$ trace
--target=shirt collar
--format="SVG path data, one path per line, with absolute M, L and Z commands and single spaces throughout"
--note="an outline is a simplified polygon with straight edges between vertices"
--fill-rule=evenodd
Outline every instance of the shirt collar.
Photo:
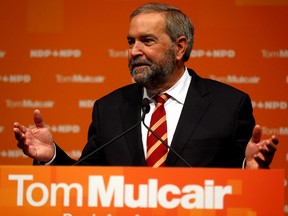
M 168 94 L 175 100 L 179 103 L 184 104 L 184 103 L 188 90 L 192 78 L 189 74 L 187 68 L 185 68 L 185 70 L 182 76 L 175 85 L 174 84 L 171 88 L 164 92 L 162 93 L 166 93 Z M 143 98 L 147 98 L 152 99 L 148 96 L 147 92 L 147 90 L 145 87 L 144 89 Z

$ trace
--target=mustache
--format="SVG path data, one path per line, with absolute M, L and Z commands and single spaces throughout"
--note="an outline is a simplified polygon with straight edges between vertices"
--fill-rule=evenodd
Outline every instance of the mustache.
M 129 66 L 130 68 L 134 68 L 135 66 L 139 66 L 143 65 L 150 66 L 153 64 L 150 60 L 147 59 L 134 58 L 130 59 L 129 64 Z

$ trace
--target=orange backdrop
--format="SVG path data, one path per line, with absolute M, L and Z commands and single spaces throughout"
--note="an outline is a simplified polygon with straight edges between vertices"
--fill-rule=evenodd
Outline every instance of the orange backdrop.
M 73 157 L 77 158 L 86 142 L 87 130 L 90 123 L 93 101 L 119 87 L 132 82 L 127 66 L 127 43 L 126 38 L 130 12 L 138 6 L 148 1 L 136 0 L 8 0 L 0 0 L 0 141 L 0 165 L 31 165 L 31 160 L 23 156 L 22 152 L 17 149 L 12 130 L 14 121 L 19 121 L 26 125 L 33 125 L 32 115 L 35 108 L 40 108 L 47 124 L 51 127 L 56 141 Z M 281 140 L 272 168 L 285 168 L 286 212 L 288 212 L 288 191 L 287 187 L 288 169 L 288 119 L 287 115 L 288 103 L 287 93 L 288 87 L 288 30 L 287 26 L 288 14 L 288 2 L 284 0 L 224 0 L 220 1 L 208 0 L 166 0 L 165 2 L 180 7 L 192 19 L 195 26 L 195 46 L 187 66 L 196 70 L 198 74 L 230 84 L 248 93 L 252 97 L 256 122 L 263 126 L 265 138 L 275 133 Z

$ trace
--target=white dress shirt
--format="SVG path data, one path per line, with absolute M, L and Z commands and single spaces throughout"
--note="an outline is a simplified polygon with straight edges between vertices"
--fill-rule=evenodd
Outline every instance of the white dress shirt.
M 162 93 L 168 93 L 171 97 L 165 102 L 164 107 L 166 112 L 166 116 L 168 136 L 168 143 L 166 143 L 170 146 L 176 129 L 184 103 L 188 90 L 192 78 L 189 74 L 187 68 L 186 68 L 184 73 L 177 83 L 169 89 Z M 144 97 L 150 98 L 150 112 L 146 115 L 145 120 L 145 125 L 150 126 L 151 117 L 156 104 L 154 100 L 148 96 L 147 90 L 145 88 L 144 91 Z M 141 126 L 143 147 L 145 156 L 146 159 L 147 151 L 147 135 L 148 131 L 146 127 L 145 127 L 142 122 Z

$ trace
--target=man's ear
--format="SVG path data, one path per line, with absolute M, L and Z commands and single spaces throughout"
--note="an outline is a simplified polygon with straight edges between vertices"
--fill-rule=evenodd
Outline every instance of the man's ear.
M 185 36 L 181 36 L 176 40 L 175 45 L 176 43 L 176 51 L 175 56 L 176 54 L 176 59 L 179 60 L 183 59 L 183 55 L 184 56 L 187 49 L 188 40 L 187 39 Z

